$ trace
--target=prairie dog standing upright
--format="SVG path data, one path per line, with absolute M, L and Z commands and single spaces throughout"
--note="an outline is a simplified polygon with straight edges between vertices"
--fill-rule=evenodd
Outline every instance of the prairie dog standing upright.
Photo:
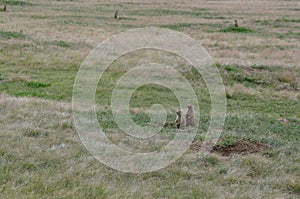
M 195 126 L 195 122 L 194 111 L 192 105 L 189 105 L 188 108 L 188 110 L 186 114 L 186 125 L 187 127 L 190 126 L 194 127 Z
M 182 111 L 178 111 L 176 112 L 177 116 L 176 121 L 175 121 L 177 129 L 184 129 L 186 125 L 186 122 L 183 115 L 182 116 Z
M 239 27 L 238 22 L 237 20 L 233 20 L 235 21 L 235 27 L 238 28 Z
M 118 16 L 119 10 L 116 10 L 114 16 L 115 19 L 118 19 Z

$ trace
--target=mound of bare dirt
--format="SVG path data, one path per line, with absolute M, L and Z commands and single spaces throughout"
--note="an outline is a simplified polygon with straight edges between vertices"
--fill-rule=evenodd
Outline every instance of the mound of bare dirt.
M 267 147 L 267 145 L 262 143 L 257 143 L 253 141 L 242 139 L 237 139 L 233 142 L 227 145 L 223 143 L 226 143 L 227 142 L 223 140 L 225 139 L 220 139 L 217 144 L 213 147 L 212 152 L 214 152 L 220 154 L 224 156 L 230 156 L 236 154 L 245 155 L 253 153 L 258 153 L 266 149 Z M 201 147 L 202 142 L 198 141 L 194 141 L 190 147 L 190 149 L 193 151 L 199 151 Z
M 219 153 L 224 156 L 229 156 L 235 154 L 245 155 L 253 153 L 257 153 L 262 151 L 266 149 L 267 147 L 267 145 L 266 144 L 258 143 L 252 141 L 241 139 L 237 139 L 235 143 L 231 145 L 227 146 L 223 146 L 219 144 L 213 147 L 213 152 Z

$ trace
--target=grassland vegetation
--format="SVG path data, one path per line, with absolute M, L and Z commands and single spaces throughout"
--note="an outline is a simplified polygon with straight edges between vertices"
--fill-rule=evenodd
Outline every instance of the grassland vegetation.
M 251 1 L 247 2 L 223 1 L 200 1 L 192 0 L 183 4 L 169 1 L 118 1 L 114 2 L 73 0 L 73 1 L 48 1 L 44 0 L 12 1 L 0 0 L 0 7 L 7 4 L 7 11 L 0 14 L 0 198 L 234 198 L 298 198 L 300 193 L 300 158 L 300 106 L 299 102 L 300 76 L 299 56 L 300 50 L 298 1 Z M 153 26 L 172 29 L 187 34 L 200 43 L 212 56 L 221 75 L 226 89 L 227 113 L 225 124 L 218 146 L 226 149 L 246 143 L 264 144 L 265 148 L 254 153 L 244 154 L 232 153 L 228 157 L 214 151 L 204 158 L 200 159 L 197 150 L 203 141 L 210 122 L 211 101 L 208 89 L 200 74 L 188 63 L 178 56 L 169 53 L 149 49 L 126 54 L 111 64 L 99 81 L 95 97 L 97 104 L 96 110 L 99 123 L 111 141 L 118 146 L 133 152 L 146 152 L 159 150 L 173 138 L 174 123 L 179 105 L 178 100 L 168 88 L 153 84 L 148 84 L 139 88 L 133 93 L 130 103 L 130 113 L 133 120 L 143 127 L 151 122 L 147 110 L 154 104 L 162 104 L 167 112 L 167 124 L 158 135 L 148 140 L 141 140 L 132 138 L 120 130 L 115 122 L 110 106 L 112 92 L 117 81 L 131 68 L 146 63 L 160 63 L 172 66 L 184 76 L 194 88 L 200 107 L 200 124 L 193 146 L 179 159 L 168 167 L 152 173 L 138 174 L 121 173 L 98 163 L 84 147 L 72 123 L 71 103 L 74 79 L 81 64 L 92 49 L 101 41 L 116 33 L 132 28 Z M 119 20 L 114 19 L 115 10 L 119 10 Z M 234 19 L 238 19 L 240 27 L 234 27 Z

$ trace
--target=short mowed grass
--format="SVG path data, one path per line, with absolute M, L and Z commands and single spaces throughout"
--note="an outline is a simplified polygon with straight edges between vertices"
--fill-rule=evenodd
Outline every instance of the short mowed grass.
M 199 5 L 188 3 L 180 6 L 171 2 L 127 1 L 109 3 L 102 1 L 0 1 L 0 8 L 7 4 L 7 12 L 0 12 L 0 178 L 0 198 L 257 198 L 298 198 L 300 193 L 300 143 L 299 64 L 292 59 L 300 45 L 297 34 L 299 20 L 297 14 L 277 13 L 276 19 L 268 20 L 274 13 L 262 12 L 265 18 L 257 19 L 257 14 L 250 11 L 244 14 L 240 12 L 230 13 L 219 5 L 229 6 L 228 2 L 221 2 L 215 5 L 203 0 Z M 227 112 L 219 146 L 230 147 L 240 139 L 266 144 L 267 148 L 262 152 L 246 155 L 235 155 L 227 157 L 212 152 L 203 158 L 196 152 L 190 149 L 180 158 L 172 164 L 155 172 L 140 174 L 123 173 L 107 167 L 99 162 L 89 153 L 80 140 L 73 122 L 71 106 L 74 82 L 78 69 L 90 51 L 101 41 L 115 33 L 135 27 L 155 26 L 183 32 L 200 41 L 216 61 L 216 67 L 221 75 L 226 91 L 226 102 Z M 208 89 L 200 74 L 181 58 L 172 54 L 148 49 L 126 54 L 111 64 L 99 81 L 95 97 L 97 105 L 95 109 L 99 123 L 111 141 L 116 145 L 127 150 L 138 153 L 159 150 L 173 138 L 175 129 L 174 122 L 179 106 L 179 101 L 169 89 L 161 85 L 147 84 L 140 87 L 131 95 L 130 106 L 130 116 L 135 123 L 141 126 L 148 126 L 151 122 L 148 110 L 154 104 L 162 104 L 167 111 L 166 123 L 159 134 L 147 140 L 132 138 L 123 132 L 116 123 L 110 106 L 113 89 L 120 78 L 133 67 L 146 63 L 162 63 L 172 66 L 184 76 L 194 88 L 199 104 L 199 127 L 194 141 L 201 143 L 204 139 L 211 120 L 211 101 Z M 276 12 L 283 1 L 268 2 L 270 12 Z M 115 21 L 113 14 L 118 8 L 121 19 Z M 239 20 L 240 28 L 233 27 L 233 17 Z M 290 2 L 285 2 L 288 8 L 295 9 Z M 259 58 L 266 59 L 260 64 L 255 63 Z M 274 57 L 273 52 L 282 52 Z M 288 67 L 281 63 L 289 63 Z

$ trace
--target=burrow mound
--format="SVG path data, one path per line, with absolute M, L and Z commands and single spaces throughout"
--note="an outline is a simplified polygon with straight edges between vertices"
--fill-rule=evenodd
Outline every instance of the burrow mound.
M 237 154 L 241 155 L 245 155 L 253 153 L 258 153 L 268 148 L 266 147 L 269 147 L 265 144 L 243 139 L 228 140 L 226 139 L 220 139 L 217 144 L 213 147 L 212 152 L 214 152 L 222 155 L 223 156 L 231 156 Z M 202 143 L 203 142 L 198 141 L 194 141 L 190 147 L 191 151 L 199 151 L 201 147 Z

